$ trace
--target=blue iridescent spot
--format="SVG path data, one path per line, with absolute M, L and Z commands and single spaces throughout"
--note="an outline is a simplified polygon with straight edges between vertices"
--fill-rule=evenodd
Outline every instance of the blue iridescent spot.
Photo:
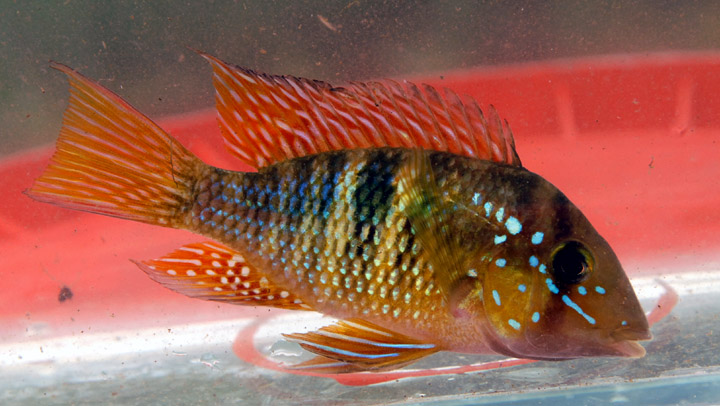
M 540 232 L 535 232 L 531 238 L 531 240 L 532 244 L 536 245 L 540 244 L 543 240 L 544 236 L 544 233 Z
M 509 325 L 516 330 L 520 330 L 521 326 L 521 324 L 515 320 L 513 319 L 509 319 L 508 322 Z
M 596 286 L 595 289 L 596 292 L 600 294 L 605 294 L 606 292 L 606 291 L 603 287 L 599 286 Z
M 579 286 L 578 289 L 578 293 L 582 295 L 586 295 L 587 293 L 587 291 L 585 287 L 581 286 Z
M 495 235 L 494 240 L 494 242 L 496 245 L 504 242 L 507 240 L 507 236 L 505 235 L 499 235 L 501 236 Z
M 499 294 L 497 291 L 498 290 L 493 290 L 492 293 L 493 298 L 497 306 L 501 306 L 501 302 Z
M 562 298 L 563 302 L 568 306 L 577 312 L 586 319 L 589 323 L 594 325 L 596 323 L 595 319 L 584 312 L 580 306 L 579 306 L 570 299 L 567 295 L 563 295 Z
M 493 204 L 491 202 L 487 202 L 484 204 L 485 214 L 486 212 L 486 217 L 489 217 L 491 213 L 493 208 Z
M 512 216 L 510 216 L 505 223 L 505 226 L 510 233 L 510 234 L 515 235 L 521 232 L 522 228 L 522 225 L 519 220 Z
M 538 268 L 540 273 L 545 274 L 546 272 L 546 268 L 545 264 L 540 264 L 539 268 Z
M 500 207 L 496 213 L 496 218 L 498 222 L 502 222 L 502 221 L 504 217 L 504 209 L 502 206 L 501 209 Z
M 481 194 L 477 192 L 475 193 L 474 194 L 472 200 L 474 205 L 479 205 L 482 200 Z
M 505 267 L 506 263 L 507 263 L 506 259 L 502 258 L 500 258 L 495 261 L 495 262 L 498 267 Z
M 623 320 L 621 323 L 622 326 L 626 326 L 627 325 L 627 321 Z
M 533 255 L 534 256 L 530 256 L 529 260 L 529 264 L 533 267 L 537 267 L 539 265 L 539 261 L 537 257 Z
M 534 323 L 537 323 L 539 321 L 540 317 L 540 316 L 539 312 L 534 312 L 531 319 Z
M 521 292 L 525 292 L 526 290 L 526 285 L 522 284 L 518 285 L 518 290 Z
M 546 281 L 548 288 L 552 293 L 557 294 L 559 293 L 559 289 L 555 286 L 551 278 L 547 278 Z

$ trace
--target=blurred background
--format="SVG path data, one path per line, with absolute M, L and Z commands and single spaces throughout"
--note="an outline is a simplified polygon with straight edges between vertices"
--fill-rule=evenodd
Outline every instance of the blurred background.
M 112 89 L 152 119 L 213 106 L 209 65 L 187 48 L 201 49 L 232 63 L 276 74 L 289 74 L 338 82 L 383 77 L 404 77 L 481 66 L 615 53 L 636 53 L 678 50 L 704 50 L 720 48 L 720 2 L 706 1 L 499 1 L 370 1 L 364 0 L 240 1 L 133 1 L 99 2 L 91 0 L 27 1 L 0 0 L 0 157 L 56 139 L 67 97 L 64 77 L 47 66 L 50 59 L 67 64 Z

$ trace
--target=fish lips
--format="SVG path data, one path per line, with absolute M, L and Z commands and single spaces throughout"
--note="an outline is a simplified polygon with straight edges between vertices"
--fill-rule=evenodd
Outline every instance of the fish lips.
M 643 357 L 646 353 L 645 349 L 637 341 L 644 341 L 652 339 L 652 333 L 647 329 L 621 328 L 614 331 L 609 336 L 617 342 L 609 345 L 609 347 L 617 351 L 619 356 L 634 358 L 638 358 Z

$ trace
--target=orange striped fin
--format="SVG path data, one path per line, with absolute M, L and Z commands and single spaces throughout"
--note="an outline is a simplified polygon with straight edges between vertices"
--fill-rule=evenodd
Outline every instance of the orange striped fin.
M 26 193 L 33 199 L 65 207 L 154 224 L 171 225 L 183 205 L 188 199 L 196 168 L 202 163 L 154 123 L 113 93 L 64 65 L 52 62 L 51 67 L 66 73 L 70 84 L 70 100 L 64 115 L 63 124 L 50 165 Z
M 417 86 L 409 82 L 402 84 L 391 81 L 364 83 L 352 83 L 345 87 L 334 87 L 328 83 L 289 76 L 276 76 L 258 73 L 248 69 L 228 65 L 213 56 L 201 53 L 212 64 L 219 123 L 229 149 L 242 161 L 257 168 L 295 157 L 334 150 L 386 146 L 429 149 L 448 152 L 520 166 L 511 131 L 491 107 L 489 122 L 473 99 L 463 101 L 452 91 L 444 89 L 444 97 L 429 85 Z
M 345 373 L 363 371 L 379 371 L 396 369 L 414 362 L 439 350 L 434 344 L 427 343 L 405 336 L 358 319 L 351 319 L 321 328 L 317 331 L 308 333 L 285 334 L 284 336 L 298 343 L 305 349 L 319 355 L 308 361 L 292 366 L 292 369 L 306 370 L 319 373 Z
M 298 310 L 311 310 L 311 308 L 286 290 L 273 284 L 261 273 L 248 263 L 241 254 L 223 245 L 210 241 L 186 245 L 161 258 L 148 261 L 132 261 L 155 281 L 172 290 L 190 297 L 242 305 L 265 306 Z

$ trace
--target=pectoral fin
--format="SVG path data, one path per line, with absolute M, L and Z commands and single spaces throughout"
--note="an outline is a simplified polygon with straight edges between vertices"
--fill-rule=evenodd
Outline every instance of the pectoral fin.
M 426 151 L 415 149 L 408 160 L 400 170 L 397 177 L 397 190 L 403 212 L 407 217 L 422 247 L 428 254 L 429 261 L 433 267 L 439 287 L 447 301 L 458 281 L 466 277 L 468 272 L 465 266 L 466 254 L 462 248 L 460 242 L 450 226 L 450 218 L 458 211 L 459 206 L 446 197 L 442 196 L 433 174 L 430 161 Z
M 188 244 L 161 258 L 148 261 L 132 261 L 155 281 L 170 289 L 190 297 L 242 305 L 265 306 L 297 310 L 311 310 L 311 308 L 286 290 L 273 284 L 259 271 L 245 260 L 240 253 L 222 245 L 211 241 Z
M 292 366 L 291 369 L 299 369 L 322 373 L 343 373 L 365 371 L 378 371 L 396 369 L 414 362 L 439 350 L 434 344 L 426 343 L 391 331 L 361 320 L 353 320 L 339 321 L 338 323 L 322 328 L 314 332 L 291 334 L 284 334 L 287 338 L 299 343 L 302 347 L 318 356 L 308 361 Z

